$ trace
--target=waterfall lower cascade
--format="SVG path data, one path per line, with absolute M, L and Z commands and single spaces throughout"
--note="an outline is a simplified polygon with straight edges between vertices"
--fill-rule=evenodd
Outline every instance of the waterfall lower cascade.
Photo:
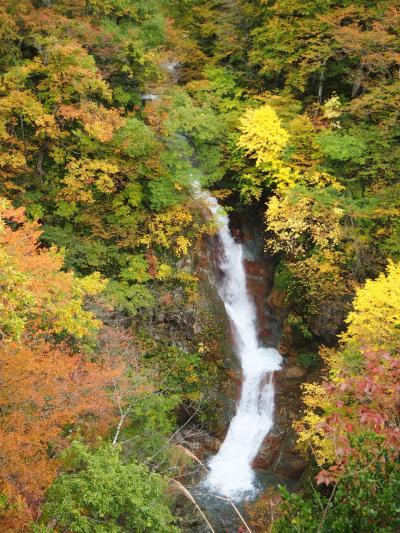
M 216 199 L 195 186 L 196 197 L 204 201 L 217 224 L 220 243 L 222 248 L 218 262 L 219 267 L 224 275 L 218 287 L 219 294 L 223 302 L 232 327 L 236 350 L 242 366 L 243 378 L 241 396 L 225 439 L 218 453 L 209 462 L 209 474 L 206 481 L 208 488 L 233 499 L 240 499 L 254 490 L 255 474 L 251 466 L 265 437 L 273 427 L 274 395 L 273 372 L 281 369 L 282 356 L 273 348 L 261 347 L 258 341 L 256 327 L 256 312 L 254 304 L 247 290 L 242 245 L 236 242 L 230 233 L 228 216 L 223 212 Z

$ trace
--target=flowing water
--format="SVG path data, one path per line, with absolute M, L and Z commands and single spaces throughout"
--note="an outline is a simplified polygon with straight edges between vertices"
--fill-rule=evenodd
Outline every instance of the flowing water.
M 217 224 L 218 236 L 221 246 L 221 252 L 218 259 L 218 265 L 223 275 L 218 287 L 219 294 L 223 302 L 232 327 L 236 351 L 241 363 L 243 378 L 241 394 L 236 410 L 225 439 L 218 453 L 209 462 L 209 474 L 206 481 L 207 488 L 238 501 L 254 491 L 255 476 L 252 463 L 265 437 L 273 427 L 274 395 L 273 372 L 280 369 L 282 358 L 277 350 L 260 346 L 257 336 L 257 320 L 255 307 L 247 289 L 242 245 L 234 240 L 229 228 L 229 220 L 214 197 L 203 191 L 195 183 L 195 193 L 206 205 Z

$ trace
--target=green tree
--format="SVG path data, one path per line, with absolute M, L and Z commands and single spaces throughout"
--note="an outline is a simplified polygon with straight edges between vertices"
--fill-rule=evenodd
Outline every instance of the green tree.
M 126 533 L 134 531 L 140 533 L 171 533 L 178 530 L 172 524 L 173 519 L 165 499 L 166 484 L 160 475 L 150 472 L 145 465 L 135 463 L 125 464 L 121 457 L 119 448 L 110 444 L 105 444 L 93 452 L 81 442 L 75 441 L 64 456 L 64 472 L 53 484 L 49 490 L 40 520 L 34 529 L 37 533 L 48 531 L 48 527 L 57 532 L 68 530 L 78 533 Z

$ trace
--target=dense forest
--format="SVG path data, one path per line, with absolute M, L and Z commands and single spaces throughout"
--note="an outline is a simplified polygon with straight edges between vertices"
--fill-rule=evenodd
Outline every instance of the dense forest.
M 207 531 L 207 524 L 194 507 L 203 530 L 192 527 L 176 509 L 177 493 L 185 493 L 185 476 L 199 465 L 181 427 L 191 427 L 201 435 L 215 435 L 221 413 L 214 398 L 221 383 L 229 379 L 223 347 L 223 325 L 207 302 L 198 261 L 217 229 L 193 196 L 193 181 L 212 191 L 230 214 L 256 217 L 263 232 L 265 255 L 274 267 L 273 292 L 284 308 L 283 333 L 300 347 L 297 365 L 303 369 L 300 406 L 294 424 L 298 450 L 307 465 L 294 488 L 272 485 L 243 506 L 243 522 L 225 531 L 282 532 L 394 532 L 400 529 L 399 407 L 400 377 L 400 2 L 393 0 L 4 0 L 0 1 L 0 531 L 95 533 Z

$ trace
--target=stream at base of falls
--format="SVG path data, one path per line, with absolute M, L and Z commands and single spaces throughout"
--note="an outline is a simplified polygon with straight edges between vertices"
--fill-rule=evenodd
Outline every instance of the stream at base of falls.
M 217 226 L 217 236 L 221 249 L 218 260 L 218 266 L 223 276 L 218 286 L 218 293 L 224 305 L 231 325 L 236 353 L 242 367 L 242 388 L 235 415 L 231 421 L 226 437 L 218 453 L 208 462 L 209 474 L 203 485 L 209 490 L 239 501 L 255 491 L 255 475 L 252 464 L 265 437 L 273 427 L 274 405 L 274 395 L 273 372 L 280 370 L 282 358 L 276 349 L 261 346 L 257 337 L 257 316 L 254 304 L 248 292 L 242 244 L 235 241 L 229 228 L 229 219 L 214 197 L 200 189 L 199 184 L 194 184 L 195 195 L 205 203 Z

